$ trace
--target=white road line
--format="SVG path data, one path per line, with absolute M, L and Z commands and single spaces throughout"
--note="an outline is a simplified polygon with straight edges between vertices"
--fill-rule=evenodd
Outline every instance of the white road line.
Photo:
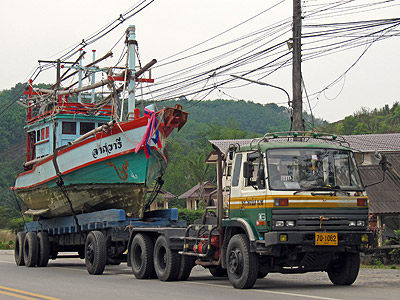
M 286 292 L 282 292 L 272 291 L 257 289 L 249 289 L 251 290 L 246 290 L 248 291 L 264 293 L 270 294 L 287 295 L 285 296 L 299 297 L 312 299 L 331 300 L 344 300 L 342 299 L 336 298 L 332 298 L 320 296 L 316 296 L 303 294 L 290 293 Z M 231 286 L 227 286 L 215 284 L 206 283 L 190 281 L 186 281 L 183 283 L 191 284 L 204 285 L 217 287 L 226 288 L 232 288 Z M 241 292 L 245 292 L 243 289 Z

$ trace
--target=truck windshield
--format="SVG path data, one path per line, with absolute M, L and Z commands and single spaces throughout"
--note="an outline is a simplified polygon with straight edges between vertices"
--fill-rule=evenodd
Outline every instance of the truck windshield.
M 268 178 L 270 189 L 275 190 L 314 190 L 323 189 L 358 190 L 363 190 L 362 185 L 352 152 L 347 150 L 308 148 L 292 148 L 288 149 L 273 149 L 267 150 Z

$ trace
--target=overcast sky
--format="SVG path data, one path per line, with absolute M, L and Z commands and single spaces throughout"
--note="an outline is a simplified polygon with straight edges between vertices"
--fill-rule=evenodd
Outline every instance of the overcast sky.
M 156 0 L 145 9 L 116 29 L 95 45 L 90 45 L 86 50 L 90 55 L 85 56 L 88 64 L 91 60 L 91 50 L 96 48 L 98 57 L 104 55 L 117 41 L 123 34 L 128 25 L 135 25 L 141 61 L 143 65 L 155 57 L 161 63 L 170 56 L 210 38 L 262 12 L 262 14 L 218 38 L 210 40 L 199 50 L 212 48 L 222 42 L 241 37 L 251 32 L 291 17 L 292 13 L 292 0 L 251 0 L 247 1 L 233 0 Z M 0 57 L 0 89 L 9 89 L 19 82 L 26 82 L 40 59 L 57 59 L 61 53 L 111 22 L 134 5 L 137 1 L 120 0 L 116 1 L 96 0 L 77 1 L 35 0 L 0 1 L 0 31 L 2 50 Z M 336 121 L 364 107 L 374 109 L 400 100 L 399 72 L 400 68 L 400 36 L 395 36 L 372 44 L 353 68 L 339 81 L 317 97 L 312 97 L 310 104 L 314 115 L 329 121 Z M 303 76 L 307 92 L 311 95 L 327 87 L 356 61 L 368 46 L 363 46 L 355 49 L 303 62 Z M 252 84 L 237 88 L 226 88 L 221 86 L 204 99 L 241 99 L 265 104 L 271 102 L 284 106 L 288 99 L 282 91 L 268 87 Z M 347 15 L 344 11 L 336 18 L 310 20 L 310 23 L 328 23 L 393 18 L 400 17 L 400 0 L 395 0 L 388 4 L 386 9 L 360 9 L 361 13 Z M 284 88 L 291 96 L 291 67 L 280 69 L 261 81 Z M 206 59 L 210 59 L 218 55 L 213 52 L 191 60 L 184 61 L 161 68 L 155 68 L 152 75 L 156 79 L 178 68 L 194 65 Z M 303 0 L 304 9 L 309 11 L 318 5 L 334 2 L 344 2 L 341 0 Z M 55 73 L 39 78 L 37 83 L 54 81 Z M 351 5 L 379 2 L 378 0 L 356 0 Z M 254 68 L 264 63 L 261 59 L 249 66 Z M 291 37 L 290 32 L 281 37 L 282 41 Z M 212 79 L 215 85 L 223 79 L 217 77 Z M 118 58 L 120 54 L 116 48 L 114 58 Z M 310 110 L 306 101 L 304 110 Z M 187 99 L 195 99 L 195 94 Z M 267 9 L 276 5 L 272 10 Z

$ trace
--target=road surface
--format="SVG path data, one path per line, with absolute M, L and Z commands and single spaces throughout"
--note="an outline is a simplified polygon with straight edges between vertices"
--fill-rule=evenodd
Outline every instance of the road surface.
M 235 290 L 226 278 L 213 278 L 208 271 L 200 267 L 194 268 L 188 281 L 174 282 L 162 282 L 156 279 L 142 280 L 135 279 L 130 268 L 123 264 L 119 266 L 107 266 L 104 275 L 94 276 L 87 273 L 84 261 L 77 259 L 58 259 L 50 262 L 47 268 L 36 268 L 16 267 L 12 251 L 0 251 L 0 300 L 12 300 L 21 299 L 30 300 L 70 300 L 83 299 L 87 300 L 132 299 L 197 299 L 201 300 L 214 298 L 234 300 L 245 299 L 249 300 L 262 299 L 278 299 L 287 300 L 320 299 L 326 300 L 349 299 L 360 299 L 364 300 L 373 299 L 400 299 L 400 270 L 366 269 L 361 269 L 358 279 L 352 286 L 342 287 L 332 285 L 324 272 L 292 275 L 270 274 L 265 278 L 257 281 L 253 289 L 249 290 Z

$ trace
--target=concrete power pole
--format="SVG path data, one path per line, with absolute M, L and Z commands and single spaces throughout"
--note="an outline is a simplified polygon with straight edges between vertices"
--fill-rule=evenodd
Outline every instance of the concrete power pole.
M 292 83 L 293 95 L 292 99 L 293 115 L 293 126 L 292 130 L 296 131 L 300 131 L 304 130 L 303 124 L 302 111 L 302 99 L 301 76 L 301 25 L 301 0 L 293 0 L 293 58 L 292 79 Z

